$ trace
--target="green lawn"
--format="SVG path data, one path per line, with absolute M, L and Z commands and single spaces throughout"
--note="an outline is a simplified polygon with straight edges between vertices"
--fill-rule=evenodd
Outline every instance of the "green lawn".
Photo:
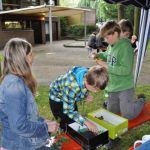
M 147 122 L 133 129 L 129 130 L 126 134 L 121 137 L 121 140 L 117 147 L 114 149 L 112 150 L 126 150 L 131 146 L 132 146 L 135 140 L 140 139 L 141 139 L 142 136 L 146 134 L 150 134 L 150 121 Z M 36 97 L 36 99 L 39 109 L 40 114 L 46 118 L 48 119 L 52 119 L 53 118 L 49 108 L 48 93 L 48 87 L 44 86 L 40 86 L 39 89 L 39 96 Z M 80 113 L 83 115 L 85 115 L 89 112 L 93 111 L 100 108 L 104 100 L 105 100 L 103 96 L 104 95 L 102 91 L 102 93 L 96 94 L 94 94 L 95 99 L 93 100 L 95 101 L 90 104 L 91 105 L 87 105 L 87 104 L 83 102 L 78 104 Z M 147 101 L 150 101 L 150 86 L 141 86 L 136 88 L 136 94 L 143 93 L 146 95 Z M 103 150 L 103 148 L 100 148 L 100 150 Z
M 148 43 L 147 49 L 150 53 L 150 40 L 149 38 Z

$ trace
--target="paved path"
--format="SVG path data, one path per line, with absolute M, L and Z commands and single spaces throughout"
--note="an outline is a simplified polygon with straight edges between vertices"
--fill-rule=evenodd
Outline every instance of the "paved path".
M 51 47 L 48 42 L 46 45 L 39 45 L 34 47 L 33 49 L 34 53 L 34 57 L 33 70 L 39 84 L 42 85 L 49 85 L 50 81 L 52 81 L 57 78 L 60 74 L 64 73 L 70 68 L 73 66 L 78 65 L 90 67 L 96 63 L 91 59 L 88 58 L 87 52 L 86 48 L 78 48 L 64 47 L 63 44 L 67 44 L 68 43 L 70 45 L 77 46 L 81 45 L 84 46 L 84 41 L 80 41 L 76 42 L 72 40 L 63 40 L 65 41 L 61 41 L 53 42 L 53 44 Z M 146 54 L 141 73 L 138 81 L 138 85 L 149 84 L 150 86 L 150 54 Z

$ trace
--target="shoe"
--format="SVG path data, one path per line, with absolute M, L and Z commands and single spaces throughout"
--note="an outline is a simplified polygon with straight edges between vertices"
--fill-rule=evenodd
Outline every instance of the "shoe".
M 139 98 L 138 102 L 139 100 L 141 104 L 142 105 L 144 106 L 146 102 L 145 98 Z
M 146 96 L 143 94 L 139 94 L 138 97 L 138 103 L 140 103 L 140 105 L 143 105 L 143 108 L 146 102 Z
M 139 94 L 138 97 L 138 99 L 143 98 L 141 99 L 146 99 L 146 96 L 143 94 Z
M 103 108 L 106 109 L 107 109 L 108 101 L 109 100 L 105 100 L 103 104 Z
M 120 140 L 120 138 L 116 138 L 115 140 L 109 139 L 109 142 L 108 143 L 104 145 L 104 149 L 107 150 L 112 150 L 112 148 L 115 148 L 119 142 Z

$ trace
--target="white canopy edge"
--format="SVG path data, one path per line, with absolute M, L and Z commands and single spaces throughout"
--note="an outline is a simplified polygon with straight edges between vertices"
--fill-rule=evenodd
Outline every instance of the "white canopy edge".
M 60 6 L 46 5 L 42 5 L 38 6 L 30 6 L 26 8 L 14 9 L 15 10 L 0 11 L 0 15 L 5 14 L 13 14 L 28 15 L 48 15 L 49 11 L 49 9 L 51 9 L 52 15 L 53 16 L 58 16 L 56 17 L 65 16 L 70 16 L 83 13 L 87 11 L 88 11 L 88 12 L 92 10 L 88 9 L 78 8 L 64 7 Z

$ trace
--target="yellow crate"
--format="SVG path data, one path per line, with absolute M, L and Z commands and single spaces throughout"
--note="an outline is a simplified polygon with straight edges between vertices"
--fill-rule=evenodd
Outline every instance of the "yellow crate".
M 128 121 L 127 119 L 115 114 L 110 112 L 105 109 L 101 108 L 102 109 L 99 109 L 95 111 L 88 114 L 88 118 L 92 120 L 102 126 L 106 128 L 107 129 L 108 129 L 109 134 L 109 138 L 114 139 L 128 131 Z

